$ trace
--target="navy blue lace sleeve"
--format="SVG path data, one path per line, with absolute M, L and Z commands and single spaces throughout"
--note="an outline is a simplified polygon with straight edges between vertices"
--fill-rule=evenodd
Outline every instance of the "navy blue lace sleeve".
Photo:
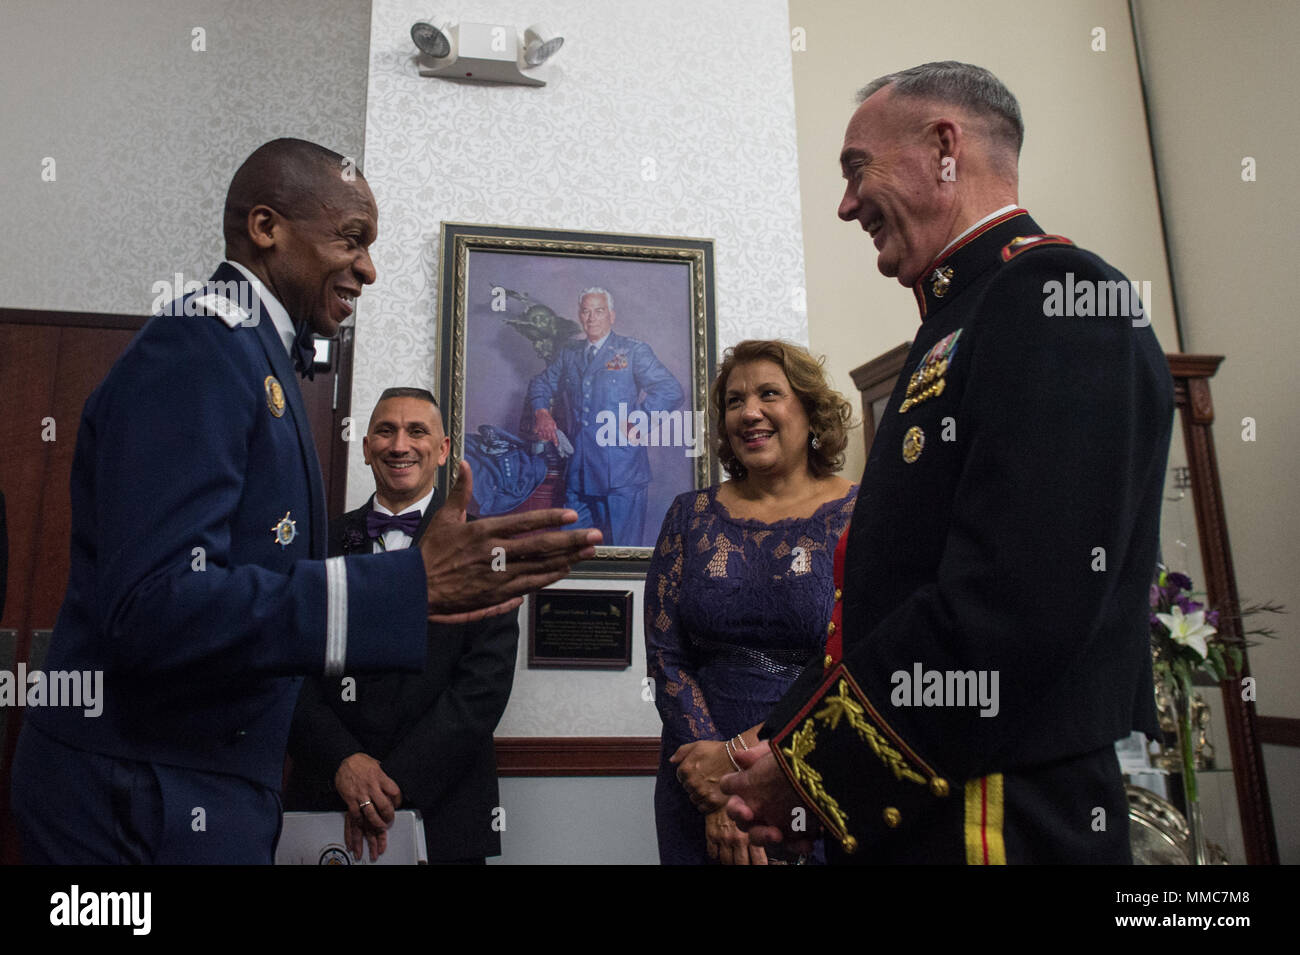
M 694 671 L 694 663 L 681 623 L 679 608 L 685 562 L 685 527 L 691 500 L 697 496 L 695 491 L 676 497 L 665 518 L 647 574 L 645 592 L 645 634 L 647 650 L 647 674 L 654 682 L 655 702 L 666 731 L 671 737 L 686 740 L 721 739 Z

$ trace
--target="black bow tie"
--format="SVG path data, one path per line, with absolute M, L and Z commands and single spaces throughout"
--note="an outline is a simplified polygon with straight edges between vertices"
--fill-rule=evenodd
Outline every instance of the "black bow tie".
M 308 321 L 304 321 L 297 329 L 293 343 L 293 355 L 295 367 L 301 376 L 309 380 L 314 380 L 314 363 L 315 357 L 314 334 Z
M 380 537 L 389 530 L 395 529 L 400 530 L 408 536 L 413 537 L 420 524 L 422 512 L 418 510 L 412 511 L 399 515 L 388 515 L 372 510 L 366 516 L 367 535 L 372 538 Z

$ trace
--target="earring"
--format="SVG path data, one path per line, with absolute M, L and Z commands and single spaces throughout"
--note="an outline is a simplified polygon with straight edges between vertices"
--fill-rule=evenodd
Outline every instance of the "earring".
M 816 434 L 810 431 L 810 445 L 813 450 L 817 450 L 820 448 L 821 444 L 820 440 Z

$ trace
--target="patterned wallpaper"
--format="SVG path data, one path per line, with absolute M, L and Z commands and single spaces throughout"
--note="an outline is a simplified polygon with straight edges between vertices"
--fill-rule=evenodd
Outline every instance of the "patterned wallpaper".
M 364 130 L 369 0 L 168 0 L 116 0 L 110 5 L 71 0 L 23 0 L 6 13 L 0 40 L 0 86 L 4 91 L 0 170 L 10 227 L 0 239 L 0 306 L 148 314 L 157 296 L 154 283 L 207 278 L 222 258 L 221 213 L 228 184 L 239 163 L 259 144 L 282 135 L 318 141 L 346 155 L 361 156 Z M 53 179 L 43 178 L 47 158 L 52 159 Z
M 425 0 L 375 0 L 372 8 L 365 172 L 380 206 L 380 234 L 372 252 L 380 278 L 359 300 L 352 409 L 364 417 L 388 384 L 432 384 L 435 369 L 439 221 L 550 228 L 715 238 L 719 349 L 749 336 L 807 340 L 788 14 L 784 0 L 679 0 L 617 5 L 590 0 L 549 0 L 533 9 L 489 0 L 466 0 L 445 12 L 463 21 L 529 25 L 516 16 L 540 18 L 566 39 L 545 88 L 483 86 L 419 77 L 409 28 L 429 12 Z M 640 695 L 645 655 L 640 630 L 641 582 L 616 582 L 634 589 L 638 620 L 631 669 L 621 674 L 520 670 L 499 735 L 658 735 L 658 717 Z M 348 506 L 362 503 L 373 484 L 356 443 L 350 460 Z

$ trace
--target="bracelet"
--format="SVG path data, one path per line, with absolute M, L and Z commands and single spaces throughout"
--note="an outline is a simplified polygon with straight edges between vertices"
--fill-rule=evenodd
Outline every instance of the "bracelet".
M 732 740 L 727 740 L 724 744 L 724 749 L 733 767 L 736 772 L 741 772 L 741 769 L 736 760 L 732 748 Z
M 742 734 L 737 734 L 733 739 L 733 750 L 737 740 L 743 750 L 749 751 L 749 747 L 745 741 Z

